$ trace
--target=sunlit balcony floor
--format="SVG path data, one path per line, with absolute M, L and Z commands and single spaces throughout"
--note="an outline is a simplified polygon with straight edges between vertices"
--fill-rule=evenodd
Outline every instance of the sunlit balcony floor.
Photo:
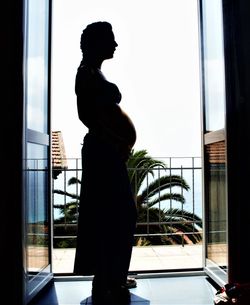
M 191 269 L 202 268 L 202 245 L 187 245 L 183 246 L 179 245 L 167 246 L 156 246 L 134 247 L 133 249 L 131 262 L 130 267 L 130 271 L 160 270 L 179 269 Z M 53 271 L 55 274 L 66 273 L 72 273 L 73 269 L 75 249 L 54 249 L 52 253 L 53 261 L 52 265 L 53 267 Z

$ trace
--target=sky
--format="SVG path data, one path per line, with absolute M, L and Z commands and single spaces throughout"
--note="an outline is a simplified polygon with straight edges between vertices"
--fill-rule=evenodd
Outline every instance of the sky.
M 107 21 L 111 23 L 118 46 L 112 59 L 103 62 L 102 71 L 108 80 L 117 84 L 122 94 L 122 100 L 120 105 L 130 116 L 137 130 L 137 139 L 134 150 L 146 149 L 151 156 L 159 158 L 170 157 L 194 157 L 201 156 L 200 90 L 199 59 L 199 45 L 197 7 L 197 0 L 90 0 L 53 0 L 52 37 L 52 90 L 51 94 L 52 108 L 52 131 L 61 130 L 63 136 L 67 158 L 80 158 L 81 144 L 87 130 L 78 118 L 74 88 L 76 70 L 81 60 L 80 37 L 82 30 L 90 23 L 97 21 Z

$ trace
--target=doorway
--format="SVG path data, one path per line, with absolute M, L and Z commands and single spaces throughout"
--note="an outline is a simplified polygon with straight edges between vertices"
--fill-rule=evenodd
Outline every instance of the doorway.
M 117 84 L 122 92 L 121 106 L 132 116 L 137 129 L 138 139 L 135 150 L 146 149 L 151 156 L 165 162 L 168 169 L 165 174 L 178 174 L 188 180 L 191 189 L 187 192 L 183 191 L 186 203 L 182 204 L 173 200 L 159 205 L 161 209 L 178 208 L 183 216 L 186 211 L 194 216 L 192 220 L 194 225 L 195 214 L 202 218 L 202 201 L 200 117 L 199 37 L 198 24 L 198 9 L 196 0 L 158 1 L 156 5 L 150 1 L 76 1 L 72 4 L 67 1 L 54 1 L 53 8 L 52 61 L 52 131 L 61 132 L 64 141 L 65 153 L 68 162 L 68 171 L 64 171 L 57 179 L 53 181 L 55 189 L 74 194 L 79 190 L 79 186 L 66 186 L 72 176 L 81 178 L 80 168 L 81 164 L 80 159 L 81 146 L 83 137 L 87 130 L 78 119 L 74 89 L 75 74 L 82 57 L 80 49 L 80 36 L 83 29 L 88 23 L 98 20 L 106 20 L 111 22 L 118 46 L 113 59 L 105 62 L 102 69 L 107 79 Z M 159 248 L 142 247 L 134 248 L 136 253 L 140 250 L 145 257 L 152 256 L 151 266 L 145 263 L 139 267 L 140 271 L 146 270 L 202 268 L 202 257 L 203 251 L 201 240 L 191 255 L 194 263 L 190 265 L 188 261 L 191 245 L 185 243 L 185 238 L 181 234 L 177 246 L 177 254 L 172 256 L 174 264 L 168 259 L 169 253 Z M 58 195 L 53 198 L 56 205 L 65 205 L 72 199 Z M 72 272 L 74 252 L 71 248 L 71 261 L 68 268 L 61 271 L 65 273 Z M 130 266 L 134 270 L 138 268 L 135 255 Z M 54 213 L 56 222 L 62 215 L 57 208 Z M 185 260 L 177 262 L 174 259 L 183 253 Z M 162 175 L 159 170 L 155 170 L 155 176 Z M 58 236 L 57 244 L 64 244 Z M 58 259 L 53 266 L 58 266 Z M 177 240 L 179 232 L 175 232 Z M 202 234 L 201 226 L 198 228 Z M 158 263 L 164 261 L 165 265 Z M 60 272 L 56 267 L 55 272 Z M 56 257 L 62 257 L 57 253 Z

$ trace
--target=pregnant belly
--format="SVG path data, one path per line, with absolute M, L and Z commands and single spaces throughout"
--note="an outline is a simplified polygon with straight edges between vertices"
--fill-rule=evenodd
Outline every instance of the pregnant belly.
M 131 119 L 127 114 L 126 112 L 122 111 L 121 114 L 121 118 L 119 131 L 122 137 L 126 139 L 127 139 L 128 144 L 132 147 L 135 144 L 136 140 L 136 130 L 134 125 Z

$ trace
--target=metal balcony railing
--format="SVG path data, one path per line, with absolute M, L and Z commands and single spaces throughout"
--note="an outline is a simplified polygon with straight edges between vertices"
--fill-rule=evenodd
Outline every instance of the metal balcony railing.
M 164 166 L 128 168 L 129 174 L 134 177 L 131 183 L 136 200 L 138 211 L 138 215 L 137 230 L 135 236 L 135 246 L 160 245 L 188 245 L 200 244 L 202 240 L 202 186 L 201 157 L 168 157 L 166 158 L 156 158 L 163 162 Z M 77 216 L 79 204 L 80 184 L 82 171 L 80 159 L 67 159 L 65 163 L 69 166 L 63 170 L 53 181 L 53 186 L 54 228 L 54 248 L 74 248 L 75 244 L 77 224 Z M 144 175 L 143 184 L 136 184 L 142 176 L 142 172 Z

